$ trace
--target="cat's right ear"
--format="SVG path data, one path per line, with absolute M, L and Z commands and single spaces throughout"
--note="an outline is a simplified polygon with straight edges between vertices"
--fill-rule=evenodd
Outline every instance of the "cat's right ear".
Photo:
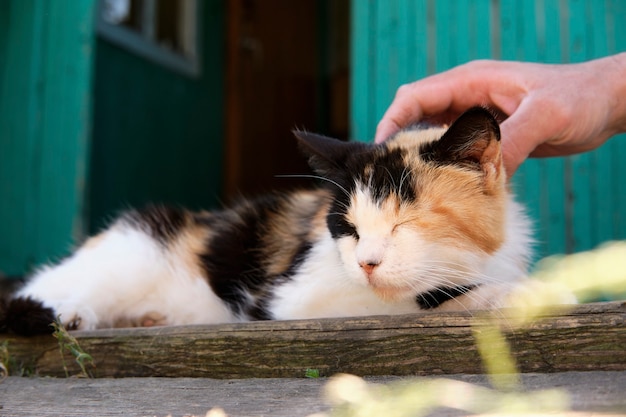
M 359 142 L 346 142 L 309 132 L 294 130 L 293 132 L 297 139 L 301 152 L 308 158 L 308 162 L 311 168 L 317 173 L 324 176 L 335 176 L 332 174 L 345 170 L 347 160 L 350 155 L 361 152 L 367 148 L 366 144 Z

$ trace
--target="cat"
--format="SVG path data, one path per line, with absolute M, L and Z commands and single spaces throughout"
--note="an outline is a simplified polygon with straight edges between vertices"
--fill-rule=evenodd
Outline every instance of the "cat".
M 58 316 L 65 328 L 84 330 L 115 327 L 225 323 L 258 320 L 280 320 L 498 308 L 507 305 L 508 293 L 526 278 L 531 251 L 530 224 L 522 206 L 513 200 L 503 166 L 498 123 L 489 111 L 478 106 L 465 112 L 448 127 L 423 126 L 404 129 L 382 144 L 343 142 L 303 131 L 295 132 L 300 147 L 321 184 L 315 189 L 271 193 L 255 199 L 244 199 L 221 211 L 193 212 L 178 208 L 154 206 L 124 212 L 103 232 L 87 240 L 76 252 L 56 266 L 43 266 L 4 306 L 4 327 L 22 334 L 50 332 L 48 325 Z

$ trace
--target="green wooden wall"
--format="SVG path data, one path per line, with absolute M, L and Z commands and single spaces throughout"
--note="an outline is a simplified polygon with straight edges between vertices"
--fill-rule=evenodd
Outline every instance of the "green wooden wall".
M 400 85 L 475 59 L 487 58 L 555 63 L 579 62 L 626 50 L 626 2 L 618 0 L 352 0 L 352 46 L 351 125 L 353 138 L 364 141 L 373 138 L 376 126 Z M 528 160 L 515 176 L 514 185 L 520 200 L 526 204 L 535 221 L 538 256 L 586 250 L 608 240 L 626 238 L 626 138 L 622 134 L 594 152 L 565 158 L 538 159 Z
M 222 169 L 224 45 L 225 2 L 218 0 L 202 1 L 201 74 L 194 79 L 174 72 L 96 37 L 94 21 L 97 0 L 0 0 L 0 277 L 23 275 L 39 264 L 67 255 L 73 246 L 101 226 L 120 209 L 152 202 L 172 203 L 196 208 L 216 206 L 221 190 Z
M 0 4 L 0 273 L 7 275 L 21 274 L 31 266 L 67 249 L 73 238 L 83 234 L 82 216 L 86 179 L 86 157 L 89 145 L 91 84 L 93 47 L 93 7 L 96 0 L 59 0 L 51 1 L 29 0 L 2 0 Z
M 219 0 L 201 1 L 201 74 L 195 79 L 162 67 L 104 39 L 98 39 L 94 74 L 94 126 L 92 149 L 90 160 L 90 180 L 88 193 L 89 229 L 93 233 L 100 228 L 119 210 L 130 206 L 139 207 L 148 203 L 169 203 L 197 209 L 215 206 L 221 193 L 223 146 L 223 99 L 225 19 L 225 3 Z

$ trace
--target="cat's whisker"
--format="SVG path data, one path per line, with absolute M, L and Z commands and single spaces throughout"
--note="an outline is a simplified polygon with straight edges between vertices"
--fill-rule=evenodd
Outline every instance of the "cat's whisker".
M 328 182 L 336 186 L 343 191 L 345 195 L 350 196 L 350 194 L 346 188 L 341 185 L 337 182 L 328 178 L 322 176 L 310 174 L 281 174 L 275 176 L 278 178 L 307 178 L 316 179 Z

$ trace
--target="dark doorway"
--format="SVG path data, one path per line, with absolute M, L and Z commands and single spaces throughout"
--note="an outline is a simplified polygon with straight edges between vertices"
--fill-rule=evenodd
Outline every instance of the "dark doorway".
M 282 178 L 276 175 L 309 173 L 306 161 L 298 153 L 291 131 L 295 128 L 309 130 L 344 139 L 348 136 L 348 50 L 349 16 L 349 0 L 234 0 L 228 2 L 228 53 L 226 103 L 226 152 L 224 189 L 226 198 L 242 193 L 257 193 L 271 189 L 291 187 L 302 184 L 302 180 Z

